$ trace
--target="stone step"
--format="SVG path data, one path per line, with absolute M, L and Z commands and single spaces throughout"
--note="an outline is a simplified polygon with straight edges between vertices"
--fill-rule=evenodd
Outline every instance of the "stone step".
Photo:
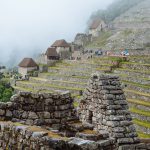
M 150 102 L 150 94 L 142 92 L 139 92 L 135 90 L 131 89 L 124 89 L 125 94 L 128 100 L 129 99 L 141 99 L 147 102 Z

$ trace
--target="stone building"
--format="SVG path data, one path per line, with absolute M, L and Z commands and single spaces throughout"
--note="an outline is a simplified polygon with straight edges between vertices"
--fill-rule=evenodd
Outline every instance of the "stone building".
M 56 48 L 57 53 L 59 54 L 61 59 L 65 59 L 70 57 L 71 55 L 71 46 L 63 39 L 61 40 L 56 40 L 51 46 L 51 47 Z
M 90 26 L 89 29 L 89 33 L 90 35 L 91 33 L 92 37 L 97 37 L 101 34 L 99 33 L 102 32 L 106 27 L 106 25 L 104 21 L 102 20 L 94 20 Z
M 19 65 L 18 72 L 24 77 L 30 72 L 38 70 L 38 66 L 36 62 L 31 58 L 25 58 L 19 63 L 18 67 Z
M 79 46 L 84 46 L 89 42 L 91 41 L 91 35 L 88 35 L 83 33 L 79 33 L 75 36 L 74 43 L 75 44 Z
M 57 54 L 56 48 L 49 47 L 51 48 L 48 48 L 45 54 L 47 59 L 47 61 L 54 60 L 59 60 L 59 57 L 60 59 L 58 52 Z
M 84 123 L 89 123 L 94 126 L 94 130 L 101 132 L 102 131 L 107 131 L 110 137 L 114 137 L 119 145 L 132 144 L 138 143 L 139 139 L 138 140 L 136 130 L 133 124 L 132 119 L 127 102 L 118 77 L 112 76 L 107 76 L 95 74 L 90 78 L 89 84 L 84 93 L 84 97 L 80 104 L 79 114 L 80 118 L 80 120 Z

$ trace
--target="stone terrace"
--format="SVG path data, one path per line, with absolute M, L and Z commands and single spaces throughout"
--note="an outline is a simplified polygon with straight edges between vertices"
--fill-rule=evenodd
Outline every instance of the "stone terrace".
M 112 66 L 112 62 L 111 58 L 107 57 L 98 57 L 100 58 L 95 58 L 83 61 L 65 61 L 58 63 L 54 67 L 50 67 L 48 73 L 40 73 L 38 78 L 30 78 L 30 81 L 21 81 L 17 82 L 17 86 L 13 88 L 17 90 L 40 92 L 55 92 L 55 90 L 70 91 L 74 97 L 78 100 L 81 96 L 80 95 L 80 91 L 83 91 L 87 84 L 88 79 L 90 78 L 90 74 L 97 72 L 108 72 Z M 150 67 L 149 63 L 150 57 L 148 56 L 134 56 L 130 57 L 128 62 L 122 62 L 119 68 L 114 69 L 112 73 L 116 75 L 119 75 L 122 82 L 125 88 L 124 90 L 128 101 L 130 105 L 130 110 L 134 118 L 134 122 L 138 130 L 139 135 L 144 138 L 150 138 L 150 118 L 149 120 L 150 114 L 150 89 L 150 73 L 149 69 Z M 74 103 L 77 107 L 78 102 Z

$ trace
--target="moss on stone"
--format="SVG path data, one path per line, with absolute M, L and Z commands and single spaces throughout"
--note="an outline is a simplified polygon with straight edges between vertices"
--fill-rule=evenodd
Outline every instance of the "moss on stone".
M 130 103 L 141 105 L 148 107 L 150 107 L 150 102 L 147 102 L 143 100 L 129 99 L 126 100 Z

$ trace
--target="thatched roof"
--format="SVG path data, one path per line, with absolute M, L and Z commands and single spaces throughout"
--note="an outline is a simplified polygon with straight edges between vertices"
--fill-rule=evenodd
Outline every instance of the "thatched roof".
M 94 20 L 90 26 L 90 29 L 94 29 L 98 28 L 99 24 L 100 26 L 101 21 L 99 20 Z
M 21 67 L 37 67 L 38 66 L 35 61 L 31 58 L 24 58 L 19 64 L 18 66 Z
M 70 45 L 63 39 L 61 40 L 56 40 L 52 45 L 52 47 L 70 47 Z
M 59 55 L 56 50 L 57 49 L 53 47 L 49 47 L 51 48 L 48 48 L 45 54 L 45 55 L 50 56 L 54 56 L 58 57 Z

